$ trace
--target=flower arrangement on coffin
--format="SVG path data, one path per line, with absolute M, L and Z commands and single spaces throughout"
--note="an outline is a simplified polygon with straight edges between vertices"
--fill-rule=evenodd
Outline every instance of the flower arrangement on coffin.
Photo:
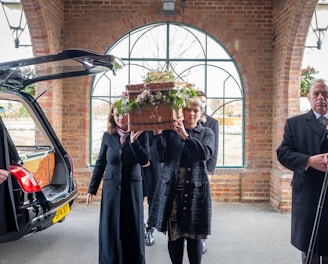
M 170 71 L 150 71 L 142 84 L 130 85 L 126 85 L 126 91 L 123 92 L 121 99 L 113 105 L 117 108 L 120 115 L 129 115 L 129 130 L 140 130 L 169 129 L 173 127 L 173 120 L 182 116 L 181 109 L 186 106 L 186 100 L 191 97 L 197 96 L 192 84 L 184 82 L 174 82 L 174 74 Z
M 124 91 L 122 94 L 122 98 L 114 104 L 118 109 L 119 114 L 122 116 L 128 114 L 133 110 L 135 110 L 139 113 L 141 113 L 144 106 L 150 105 L 155 106 L 161 103 L 168 105 L 172 110 L 178 111 L 182 107 L 186 107 L 186 99 L 187 99 L 198 94 L 192 89 L 193 85 L 188 83 L 175 83 L 169 90 L 165 90 L 153 91 L 145 85 L 143 90 L 138 93 L 135 99 L 131 98 L 128 91 Z

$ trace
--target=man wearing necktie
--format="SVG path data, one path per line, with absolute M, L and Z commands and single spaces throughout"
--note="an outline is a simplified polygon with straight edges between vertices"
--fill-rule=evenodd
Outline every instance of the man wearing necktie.
M 279 162 L 287 168 L 293 171 L 293 176 L 291 184 L 292 188 L 291 232 L 291 243 L 302 252 L 302 263 L 321 264 L 328 264 L 328 194 L 325 199 L 321 219 L 321 224 L 319 228 L 311 262 L 307 262 L 307 257 L 319 199 L 322 185 L 327 167 L 327 159 L 324 158 L 328 151 L 328 143 L 326 127 L 319 122 L 323 117 L 328 118 L 328 89 L 327 82 L 322 79 L 318 79 L 313 82 L 310 90 L 309 99 L 311 106 L 311 110 L 307 113 L 298 115 L 287 119 L 285 126 L 284 135 L 281 143 L 277 150 L 277 157 Z
M 322 129 L 326 129 L 327 118 L 326 117 L 322 115 L 323 116 L 319 116 L 318 119 L 319 122 L 322 128 Z

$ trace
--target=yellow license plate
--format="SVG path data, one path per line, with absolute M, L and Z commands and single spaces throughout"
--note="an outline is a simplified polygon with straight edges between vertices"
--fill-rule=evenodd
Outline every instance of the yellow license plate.
M 52 221 L 54 223 L 56 223 L 65 217 L 70 211 L 70 207 L 68 203 L 58 209 L 57 210 L 55 215 Z

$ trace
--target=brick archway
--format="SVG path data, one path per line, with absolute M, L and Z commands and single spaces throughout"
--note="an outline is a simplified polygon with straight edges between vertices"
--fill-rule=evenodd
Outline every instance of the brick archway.
M 31 0 L 21 0 L 24 10 L 28 25 L 31 38 L 32 47 L 34 56 L 38 56 L 48 54 L 55 53 L 61 50 L 62 46 L 60 43 L 60 34 L 63 22 L 63 8 L 62 1 L 53 1 Z
M 282 1 L 276 1 L 276 14 L 274 14 L 275 22 L 275 38 L 276 45 L 273 64 L 274 70 L 273 86 L 274 88 L 273 95 L 276 99 L 273 105 L 273 117 L 271 122 L 275 124 L 272 128 L 272 143 L 273 147 L 272 158 L 273 164 L 270 179 L 270 202 L 278 211 L 285 212 L 290 210 L 291 202 L 291 190 L 290 183 L 292 176 L 292 172 L 282 167 L 278 162 L 276 158 L 276 149 L 280 143 L 282 138 L 284 125 L 286 118 L 299 113 L 299 97 L 300 75 L 302 64 L 304 45 L 314 10 L 318 0 L 311 0 L 309 1 L 294 1 L 295 8 L 289 8 L 292 7 Z M 279 22 L 285 19 L 285 16 L 289 18 L 283 25 Z
M 285 119 L 296 112 L 301 64 L 306 36 L 317 0 L 304 1 L 300 0 L 285 1 L 281 0 L 246 1 L 233 0 L 228 3 L 223 1 L 210 1 L 211 5 L 199 0 L 187 2 L 187 7 L 183 10 L 179 8 L 175 17 L 163 17 L 160 13 L 160 1 L 148 1 L 136 4 L 133 0 L 115 4 L 110 1 L 99 1 L 86 0 L 82 1 L 66 0 L 53 1 L 33 0 L 22 0 L 32 38 L 34 56 L 57 52 L 63 49 L 80 48 L 104 53 L 112 43 L 131 30 L 147 24 L 169 20 L 185 23 L 204 30 L 220 41 L 232 56 L 239 68 L 245 90 L 245 127 L 246 131 L 245 146 L 245 168 L 237 170 L 231 169 L 221 169 L 218 174 L 239 178 L 239 184 L 235 193 L 240 196 L 240 201 L 270 201 L 279 210 L 289 207 L 290 196 L 289 189 L 290 173 L 281 167 L 276 161 L 275 150 L 281 139 Z M 84 174 L 87 182 L 91 172 L 87 167 L 89 142 L 89 95 L 90 79 L 83 78 L 76 80 L 65 80 L 42 100 L 48 101 L 45 108 L 56 130 L 60 134 L 65 147 L 76 161 L 77 176 Z M 81 197 L 85 191 L 85 183 L 81 182 Z

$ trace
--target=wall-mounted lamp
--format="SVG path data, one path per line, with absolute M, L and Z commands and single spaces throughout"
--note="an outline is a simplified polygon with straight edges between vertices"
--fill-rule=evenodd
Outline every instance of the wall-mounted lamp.
M 4 1 L 0 1 L 2 6 L 5 17 L 9 27 L 14 37 L 14 42 L 15 48 L 18 48 L 22 46 L 32 46 L 30 45 L 20 45 L 20 41 L 19 39 L 21 35 L 25 29 L 27 24 L 25 20 L 24 24 L 23 21 L 24 11 L 21 3 L 20 0 L 8 0 Z
M 184 13 L 184 9 L 186 8 L 186 0 L 181 0 L 181 4 L 180 5 Z
M 325 3 L 325 1 L 319 1 L 314 12 L 311 24 L 311 30 L 314 35 L 316 39 L 316 46 L 305 46 L 305 48 L 316 48 L 320 50 L 322 48 L 322 44 L 323 38 L 325 34 L 328 29 L 328 21 L 327 17 L 328 11 L 328 3 Z
M 162 15 L 168 16 L 172 16 L 175 15 L 176 7 L 176 0 L 162 0 Z

